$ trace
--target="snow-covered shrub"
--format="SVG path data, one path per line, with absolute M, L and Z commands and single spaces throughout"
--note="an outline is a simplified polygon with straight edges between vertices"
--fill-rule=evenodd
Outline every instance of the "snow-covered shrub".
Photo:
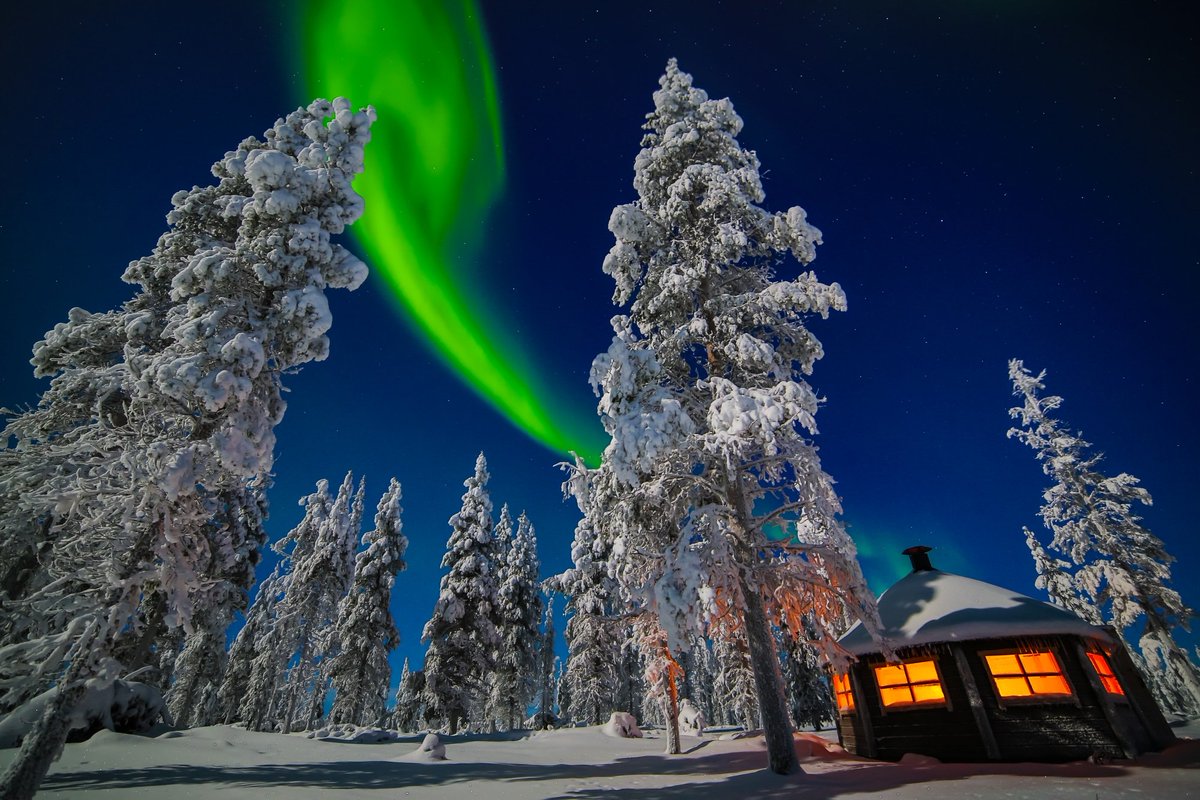
M 77 741 L 84 739 L 99 730 L 106 729 L 121 733 L 141 733 L 149 730 L 159 723 L 170 720 L 162 693 L 154 686 L 133 681 L 116 680 L 112 681 L 89 681 L 85 693 L 69 714 L 68 728 L 70 738 Z M 31 699 L 0 720 L 0 748 L 16 747 L 22 742 L 45 712 L 47 706 L 58 693 L 58 688 L 53 688 Z
M 644 738 L 635 718 L 627 712 L 612 712 L 609 719 L 602 727 L 602 732 L 609 736 L 616 738 Z

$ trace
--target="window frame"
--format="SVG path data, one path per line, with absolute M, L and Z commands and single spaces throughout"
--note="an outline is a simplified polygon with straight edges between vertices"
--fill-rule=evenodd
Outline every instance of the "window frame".
M 871 675 L 882 714 L 935 709 L 953 710 L 948 693 L 946 681 L 937 656 L 932 654 L 915 657 L 904 658 L 897 662 L 882 661 L 871 665 Z M 936 682 L 942 693 L 942 698 L 938 700 L 927 700 L 888 704 L 884 702 L 883 689 L 908 686 L 911 694 L 913 685 L 931 685 L 933 681 L 909 681 L 904 684 L 894 684 L 887 687 L 881 687 L 877 670 L 882 667 L 896 667 L 903 666 L 906 679 L 908 678 L 908 664 L 931 662 L 937 677 Z
M 845 673 L 832 673 L 831 684 L 836 708 L 839 715 L 846 716 L 857 714 L 857 703 L 854 694 L 854 682 L 849 668 Z M 844 694 L 849 700 L 846 708 L 841 707 L 840 698 Z M 837 682 L 840 679 L 845 681 L 845 691 L 839 690 Z
M 1084 650 L 1088 663 L 1087 667 L 1091 669 L 1095 675 L 1104 695 L 1111 701 L 1123 701 L 1128 702 L 1128 695 L 1119 675 L 1115 671 L 1111 655 L 1103 649 L 1094 645 Z M 1095 656 L 1100 656 L 1108 670 L 1108 674 L 1102 673 L 1093 660 Z M 1115 692 L 1108 688 L 1106 678 L 1112 680 L 1119 690 Z
M 1030 705 L 1059 704 L 1080 705 L 1079 691 L 1068 674 L 1066 661 L 1060 648 L 1056 646 L 1047 645 L 1035 647 L 1013 647 L 977 652 L 983 668 L 987 675 L 999 707 Z M 1006 696 L 1002 694 L 997 683 L 997 678 L 987 660 L 987 656 L 1014 656 L 1023 671 L 1019 674 L 1004 674 L 999 677 L 1024 677 L 1028 685 L 1028 678 L 1056 673 L 1028 673 L 1018 656 L 1049 653 L 1054 659 L 1060 671 L 1056 674 L 1062 678 L 1069 690 L 1068 694 L 1056 693 L 1031 694 L 1026 696 Z

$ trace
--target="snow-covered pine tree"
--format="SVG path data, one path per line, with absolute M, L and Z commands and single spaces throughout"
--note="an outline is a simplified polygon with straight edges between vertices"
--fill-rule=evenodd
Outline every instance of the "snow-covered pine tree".
M 629 315 L 613 318 L 614 342 L 593 364 L 592 381 L 600 396 L 599 411 L 612 440 L 602 462 L 627 489 L 618 495 L 628 504 L 645 503 L 654 518 L 669 522 L 676 538 L 657 553 L 629 542 L 623 552 L 665 559 L 661 571 L 680 589 L 699 585 L 686 573 L 701 570 L 723 591 L 748 640 L 772 769 L 785 774 L 798 768 L 770 620 L 816 606 L 819 642 L 828 657 L 839 658 L 830 617 L 842 618 L 843 608 L 878 632 L 874 597 L 863 580 L 853 544 L 839 520 L 840 502 L 811 442 L 819 400 L 805 379 L 823 352 L 803 318 L 845 308 L 845 296 L 838 284 L 821 284 L 810 270 L 777 280 L 789 252 L 802 267 L 812 261 L 820 236 L 799 206 L 774 215 L 757 206 L 764 199 L 756 156 L 736 142 L 743 123 L 728 100 L 710 100 L 671 59 L 661 80 L 634 170 L 638 201 L 615 208 L 608 224 L 617 241 L 603 263 L 616 284 L 614 302 L 629 305 Z M 697 631 L 680 629 L 676 623 L 696 611 L 700 598 L 677 597 L 680 609 L 657 609 L 674 650 Z M 597 519 L 623 524 L 622 515 L 601 513 Z M 652 587 L 629 587 L 644 594 Z
M 752 662 L 744 632 L 735 626 L 717 628 L 713 640 L 713 659 L 715 664 L 714 693 L 721 698 L 721 711 L 724 715 L 716 718 L 725 724 L 740 725 L 749 730 L 758 728 L 761 720 Z
M 500 586 L 498 591 L 499 633 L 500 640 L 493 677 L 493 708 L 498 711 L 508 730 L 513 730 L 524 721 L 528 706 L 534 700 L 539 646 L 539 624 L 542 614 L 542 603 L 539 579 L 540 563 L 538 558 L 535 529 L 523 511 L 518 519 L 516 533 L 507 549 L 507 558 L 500 571 Z
M 277 590 L 282 578 L 281 570 L 285 562 L 280 560 L 270 575 L 259 585 L 254 602 L 246 613 L 244 622 L 229 650 L 227 662 L 218 691 L 215 712 L 215 721 L 225 724 L 231 724 L 242 719 L 241 714 L 243 699 L 251 685 L 254 664 L 260 645 L 273 621 Z
M 45 589 L 89 566 L 87 583 L 74 593 L 69 619 L 56 630 L 39 630 L 64 645 L 42 650 L 21 641 L 22 657 L 42 656 L 33 671 L 38 677 L 62 672 L 57 696 L 0 781 L 0 795 L 29 797 L 59 752 L 66 733 L 65 717 L 87 690 L 88 681 L 115 679 L 124 667 L 112 657 L 122 638 L 142 638 L 139 605 L 162 599 L 164 629 L 191 632 L 193 616 L 212 598 L 245 598 L 261 541 L 240 539 L 247 526 L 236 525 L 224 498 L 249 491 L 259 496 L 270 480 L 276 427 L 285 412 L 280 376 L 328 354 L 329 313 L 326 288 L 357 288 L 366 277 L 366 265 L 329 238 L 360 217 L 364 205 L 350 183 L 361 169 L 375 111 L 353 112 L 347 100 L 317 101 L 278 120 L 262 139 L 248 138 L 212 167 L 219 184 L 176 193 L 168 219 L 171 227 L 150 256 L 131 263 L 123 278 L 142 290 L 103 326 L 104 339 L 87 344 L 93 315 L 78 309 L 35 347 L 34 362 L 38 375 L 59 375 L 39 403 L 39 409 L 68 408 L 64 428 L 10 422 L 3 439 L 46 467 L 26 501 L 36 524 L 50 517 L 45 564 Z M 76 356 L 93 346 L 92 365 L 107 363 L 103 381 L 77 399 L 65 399 L 62 392 L 98 376 L 75 373 Z M 10 663 L 17 653 L 3 652 L 0 662 Z
M 503 652 L 502 643 L 493 655 L 497 667 L 488 678 L 487 687 L 487 701 L 475 710 L 483 712 L 483 718 L 470 721 L 479 729 L 495 733 L 497 722 L 506 718 L 507 688 L 507 679 L 501 674 L 500 659 Z M 501 508 L 500 514 L 493 528 L 493 536 L 495 540 L 497 595 L 499 601 L 499 593 L 505 582 L 505 574 L 510 551 L 513 545 L 514 525 L 508 505 L 504 503 Z M 498 602 L 493 618 L 500 641 L 504 640 L 504 615 Z
M 363 535 L 363 549 L 357 556 L 352 587 L 339 606 L 336 628 L 340 638 L 340 650 L 332 659 L 329 674 L 336 694 L 329 716 L 332 723 L 348 723 L 360 726 L 379 724 L 385 714 L 387 694 L 391 676 L 387 654 L 399 644 L 399 635 L 390 611 L 390 603 L 396 574 L 407 567 L 403 558 L 408 542 L 402 531 L 399 484 L 394 477 L 378 503 L 374 529 Z
M 623 659 L 622 646 L 626 638 L 627 623 L 616 618 L 612 603 L 617 588 L 605 571 L 611 544 L 598 537 L 585 512 L 584 518 L 577 524 L 571 554 L 574 567 L 548 581 L 550 588 L 566 597 L 568 617 L 565 632 L 568 652 L 563 681 L 567 702 L 562 708 L 563 715 L 575 722 L 596 725 L 606 722 L 613 711 L 622 710 L 617 701 L 619 674 Z
M 1070 571 L 1072 566 L 1070 562 L 1048 553 L 1033 531 L 1023 526 L 1027 546 L 1033 559 L 1037 577 L 1035 581 L 1036 587 L 1045 591 L 1053 603 L 1071 611 L 1090 623 L 1098 625 L 1102 624 L 1099 612 L 1095 605 L 1080 592 Z
M 1173 637 L 1174 627 L 1186 627 L 1194 613 L 1169 585 L 1171 557 L 1161 540 L 1144 527 L 1141 519 L 1133 510 L 1134 504 L 1150 505 L 1151 497 L 1134 476 L 1124 472 L 1109 478 L 1098 470 L 1102 455 L 1088 453 L 1092 446 L 1052 415 L 1064 402 L 1057 396 L 1043 396 L 1045 371 L 1034 376 L 1018 358 L 1009 361 L 1009 376 L 1021 405 L 1010 409 L 1010 416 L 1021 421 L 1007 433 L 1032 448 L 1054 484 L 1044 492 L 1040 515 L 1051 534 L 1050 551 L 1067 557 L 1075 568 L 1071 575 L 1075 598 L 1064 588 L 1055 588 L 1054 599 L 1070 608 L 1093 605 L 1105 622 L 1112 625 L 1127 642 L 1137 638 L 1153 692 L 1168 709 L 1190 716 L 1200 716 L 1200 669 Z M 1145 620 L 1140 638 L 1131 630 L 1142 616 Z M 1062 571 L 1061 558 L 1042 562 Z M 1055 582 L 1046 587 L 1059 586 L 1063 578 L 1051 572 Z
M 348 472 L 326 517 L 321 524 L 311 550 L 300 558 L 294 554 L 294 569 L 285 587 L 284 595 L 276 607 L 277 618 L 293 635 L 289 657 L 290 666 L 283 681 L 282 733 L 290 733 L 298 723 L 302 731 L 314 728 L 322 715 L 328 691 L 328 667 L 337 643 L 337 613 L 339 604 L 349 591 L 353 576 L 354 543 L 359 539 L 362 487 L 355 493 L 352 473 Z
M 245 685 L 234 684 L 235 674 L 231 669 L 220 692 L 231 699 L 240 697 L 239 717 L 251 731 L 275 731 L 279 721 L 279 696 L 284 674 L 302 636 L 301 618 L 294 610 L 295 598 L 286 602 L 299 565 L 314 552 L 317 540 L 329 517 L 333 504 L 327 480 L 323 479 L 316 482 L 316 491 L 300 499 L 298 503 L 306 509 L 301 521 L 272 547 L 281 558 L 270 586 L 261 586 L 255 604 L 264 603 L 262 622 L 245 645 L 254 651 L 250 659 L 250 675 Z
M 803 628 L 797 632 L 790 632 L 785 625 L 776 628 L 778 643 L 782 655 L 783 671 L 792 721 L 797 728 L 810 728 L 817 730 L 836 720 L 834 701 L 825 671 L 820 664 L 816 650 L 808 644 L 809 633 Z
M 414 678 L 409 666 L 409 660 L 405 657 L 400 678 L 394 698 L 394 707 L 391 719 L 391 728 L 400 732 L 415 732 L 417 728 L 417 720 L 421 718 L 417 693 L 414 689 Z
M 478 716 L 472 712 L 487 699 L 484 678 L 494 667 L 494 655 L 499 639 L 494 620 L 498 601 L 496 546 L 493 533 L 492 504 L 487 489 L 489 477 L 485 456 L 481 452 L 476 461 L 474 474 L 466 480 L 461 509 L 448 520 L 452 530 L 441 565 L 449 571 L 441 579 L 439 596 L 432 615 L 423 631 L 422 640 L 429 644 L 424 663 L 425 683 L 424 698 L 428 716 L 446 719 L 450 735 L 457 733 L 460 723 Z
M 557 717 L 555 713 L 555 701 L 556 697 L 554 676 L 556 663 L 555 646 L 556 633 L 554 620 L 553 597 L 546 599 L 536 655 L 537 670 L 538 708 L 534 728 L 540 730 L 552 724 Z

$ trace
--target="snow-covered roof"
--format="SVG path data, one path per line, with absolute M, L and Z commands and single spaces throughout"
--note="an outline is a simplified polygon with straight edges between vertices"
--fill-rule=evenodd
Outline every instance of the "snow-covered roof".
M 923 570 L 910 573 L 884 592 L 877 601 L 884 634 L 894 648 L 925 644 L 1028 635 L 1072 634 L 1110 641 L 1111 637 L 1103 629 L 1090 625 L 1074 614 L 1059 607 L 989 583 L 937 570 Z M 840 644 L 856 656 L 880 650 L 861 623 L 856 623 L 840 640 Z

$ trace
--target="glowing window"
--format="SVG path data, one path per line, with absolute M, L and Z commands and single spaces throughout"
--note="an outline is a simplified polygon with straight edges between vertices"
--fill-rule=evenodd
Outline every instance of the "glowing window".
M 838 709 L 842 712 L 853 712 L 855 708 L 853 696 L 851 689 L 850 679 L 848 674 L 835 674 L 833 677 L 833 685 Z
M 1054 654 L 1050 652 L 986 655 L 985 659 L 998 693 L 1003 698 L 1012 698 L 1050 696 L 1069 696 L 1073 693 Z
M 945 695 L 933 659 L 892 665 L 875 667 L 876 680 L 880 690 L 881 701 L 884 707 L 889 707 L 919 704 L 940 704 L 945 702 Z
M 1111 694 L 1121 695 L 1125 694 L 1116 676 L 1106 655 L 1099 652 L 1088 652 L 1087 654 L 1105 690 Z

